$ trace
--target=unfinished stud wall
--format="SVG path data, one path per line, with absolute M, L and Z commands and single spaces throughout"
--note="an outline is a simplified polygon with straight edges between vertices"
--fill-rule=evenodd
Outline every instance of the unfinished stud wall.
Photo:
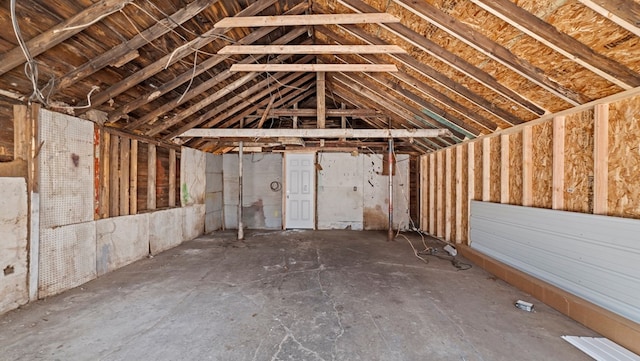
M 570 211 L 640 219 L 640 100 L 640 96 L 636 95 L 619 100 L 582 107 L 515 127 L 421 157 L 422 229 L 446 240 L 469 244 L 467 233 L 469 199 Z M 458 177 L 457 171 L 462 171 L 459 180 L 467 185 L 459 188 L 449 186 L 449 176 Z M 459 168 L 453 156 L 457 151 L 467 155 L 465 164 Z M 467 193 L 460 192 L 460 188 L 467 188 Z M 463 205 L 459 211 L 456 205 Z

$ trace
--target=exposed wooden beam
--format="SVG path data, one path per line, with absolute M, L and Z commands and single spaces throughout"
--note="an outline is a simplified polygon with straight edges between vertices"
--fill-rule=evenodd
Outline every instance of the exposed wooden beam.
M 345 109 L 326 109 L 326 116 L 337 117 L 347 116 L 356 117 L 376 117 L 384 115 L 382 111 L 374 109 Z M 296 109 L 271 109 L 268 114 L 269 117 L 291 116 L 312 117 L 317 117 L 317 109 L 311 108 L 298 108 Z M 265 109 L 259 109 L 257 113 L 260 114 L 265 112 Z
M 392 64 L 378 64 L 374 65 L 370 64 L 233 64 L 230 69 L 231 71 L 242 72 L 393 72 L 397 71 L 397 67 Z
M 268 116 L 269 112 L 271 109 L 273 105 L 276 98 L 275 96 L 272 96 L 266 108 L 266 109 L 257 125 L 257 128 L 262 128 L 262 127 Z
M 157 205 L 156 194 L 157 157 L 157 150 L 155 144 L 148 144 L 148 154 L 147 167 L 148 171 L 147 180 L 147 210 L 155 210 Z
M 132 38 L 120 44 L 93 58 L 84 64 L 75 68 L 70 72 L 59 78 L 56 84 L 56 89 L 60 90 L 68 87 L 72 84 L 96 72 L 114 62 L 133 53 L 137 53 L 137 49 L 160 37 L 190 19 L 194 16 L 218 1 L 219 0 L 197 0 L 179 10 L 169 17 L 159 21 L 149 28 L 143 31 Z
M 563 86 L 552 80 L 540 69 L 513 54 L 506 48 L 442 11 L 427 2 L 412 0 L 392 0 L 416 15 L 441 29 L 492 59 L 496 60 L 522 76 L 572 105 L 577 105 L 590 101 L 587 97 Z M 360 0 L 345 0 L 349 3 Z
M 228 45 L 218 51 L 218 54 L 316 54 L 355 54 L 353 53 L 370 54 L 406 53 L 404 49 L 396 45 Z
M 317 128 L 325 128 L 326 124 L 326 100 L 325 93 L 326 89 L 325 82 L 325 72 L 317 72 L 316 79 L 316 87 L 317 109 Z
M 93 107 L 100 105 L 125 91 L 135 85 L 153 76 L 164 69 L 167 66 L 172 64 L 217 39 L 227 31 L 227 29 L 211 29 L 193 40 L 182 45 L 172 53 L 165 56 L 133 74 L 113 84 L 105 90 L 92 96 L 91 98 Z M 277 2 L 277 0 L 258 0 L 246 8 L 239 12 L 236 16 L 250 16 L 260 12 Z M 76 115 L 83 113 L 88 109 L 77 111 Z
M 546 110 L 523 97 L 515 91 L 499 83 L 493 76 L 411 29 L 401 24 L 381 24 L 381 26 L 405 41 L 415 46 L 462 73 L 513 102 L 524 109 L 537 115 L 545 114 Z M 409 55 L 404 54 L 390 55 L 403 62 L 437 82 L 475 103 L 481 106 L 486 105 L 492 106 L 492 104 L 470 92 L 460 84 L 454 83 L 447 77 L 417 61 Z M 341 25 L 340 27 L 357 37 L 371 44 L 387 44 L 382 40 L 370 34 L 358 27 L 351 25 Z M 376 11 L 375 9 L 363 2 L 351 3 L 354 10 L 364 12 Z M 493 105 L 496 111 L 501 109 Z
M 119 0 L 104 0 L 96 3 L 85 9 L 61 23 L 38 35 L 26 42 L 26 46 L 33 57 L 37 56 L 79 33 L 92 24 L 109 14 L 121 9 L 127 4 Z M 20 48 L 16 47 L 0 55 L 0 75 L 5 73 L 20 65 L 25 63 L 26 60 Z
M 552 209 L 560 210 L 564 209 L 565 172 L 565 116 L 554 117 L 552 124 L 553 129 L 552 142 Z
M 389 23 L 400 22 L 400 19 L 388 13 L 373 13 L 371 14 L 321 14 L 288 16 L 262 16 L 240 17 L 228 17 L 221 20 L 214 24 L 214 28 L 249 27 L 274 26 L 305 26 L 335 24 L 354 24 L 377 23 Z
M 594 192 L 593 197 L 593 214 L 607 215 L 609 211 L 608 206 L 608 165 L 609 143 L 608 134 L 609 136 L 609 103 L 597 104 L 594 109 L 594 173 L 593 188 Z
M 280 129 L 257 129 L 235 128 L 230 129 L 216 128 L 194 128 L 183 133 L 180 137 L 228 138 L 226 137 L 243 138 L 268 138 L 289 137 L 312 138 L 423 138 L 446 137 L 451 136 L 450 132 L 445 129 L 352 129 L 348 128 L 344 129 L 288 129 L 284 128 Z
M 519 30 L 564 56 L 618 86 L 624 89 L 640 86 L 640 76 L 634 71 L 622 64 L 596 52 L 591 48 L 563 32 L 558 31 L 555 27 L 508 0 L 470 0 L 475 4 L 497 17 L 512 25 Z
M 443 54 L 442 58 L 437 57 L 450 66 L 475 80 L 533 114 L 544 115 L 546 111 L 505 86 L 497 82 L 491 75 L 433 43 L 426 38 L 399 24 L 395 24 L 390 30 L 405 29 L 411 33 L 412 39 L 396 34 L 401 38 L 427 52 L 439 50 Z M 519 119 L 496 105 L 471 91 L 462 85 L 452 80 L 438 71 L 422 63 L 408 54 L 391 54 L 390 56 L 409 68 L 430 79 L 502 119 L 512 124 L 519 123 Z M 352 35 L 363 40 L 368 43 L 377 44 L 386 44 L 385 42 L 355 26 L 348 25 L 341 28 Z
M 217 55 L 211 55 L 204 61 L 196 65 L 195 69 L 191 68 L 185 71 L 171 80 L 162 84 L 157 88 L 121 106 L 117 109 L 109 114 L 109 122 L 111 123 L 116 121 L 126 114 L 146 104 L 171 91 L 183 84 L 190 81 L 191 78 L 199 75 L 229 58 L 229 56 Z M 267 27 L 261 28 L 238 40 L 235 44 L 250 44 L 268 35 L 278 28 L 274 27 Z M 277 39 L 271 44 L 286 44 L 308 31 L 304 28 L 297 28 Z M 305 2 L 297 5 L 286 13 L 296 14 L 304 12 L 308 7 L 308 3 Z M 256 56 L 250 56 L 238 62 L 242 63 L 250 63 L 262 57 Z M 215 75 L 218 77 L 223 77 L 222 73 L 232 74 L 226 70 Z M 185 94 L 183 101 L 186 101 L 189 94 Z
M 581 3 L 637 36 L 640 37 L 640 4 L 631 0 L 577 0 Z

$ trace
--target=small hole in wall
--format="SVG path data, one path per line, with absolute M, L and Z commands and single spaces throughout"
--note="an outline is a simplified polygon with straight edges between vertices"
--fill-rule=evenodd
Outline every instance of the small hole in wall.
M 74 166 L 77 167 L 79 166 L 79 160 L 80 158 L 78 154 L 72 153 L 71 156 L 72 161 Z
M 5 276 L 9 275 L 14 273 L 14 266 L 10 265 L 6 266 L 3 271 Z

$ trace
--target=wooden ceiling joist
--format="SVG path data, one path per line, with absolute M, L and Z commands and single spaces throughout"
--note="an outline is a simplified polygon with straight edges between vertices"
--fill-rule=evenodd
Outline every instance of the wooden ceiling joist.
M 233 129 L 210 128 L 194 128 L 180 135 L 181 137 L 222 138 L 246 138 L 250 139 L 265 138 L 293 137 L 302 138 L 357 138 L 361 139 L 366 138 L 428 138 L 445 137 L 451 135 L 449 131 L 445 129 L 352 129 L 348 128 L 342 129 L 262 129 L 231 128 Z
M 178 49 L 171 54 L 169 54 L 155 61 L 151 64 L 124 79 L 113 84 L 105 90 L 92 96 L 91 98 L 93 107 L 100 105 L 132 87 L 162 71 L 167 66 L 176 62 L 186 56 L 192 54 L 195 50 L 199 49 L 213 41 L 220 36 L 226 34 L 226 29 L 211 29 L 195 39 L 184 44 Z M 238 13 L 237 16 L 250 16 L 261 12 L 279 0 L 258 0 Z M 85 111 L 81 110 L 75 114 L 81 114 Z
M 373 109 L 326 109 L 326 116 L 331 117 L 351 116 L 352 117 L 377 117 L 383 115 L 381 111 Z M 315 117 L 317 114 L 317 109 L 311 108 L 301 108 L 297 109 L 271 109 L 268 113 L 269 117 L 293 116 L 308 117 Z M 264 114 L 265 109 L 259 109 L 257 114 Z
M 397 67 L 392 64 L 378 64 L 374 65 L 370 64 L 233 64 L 230 69 L 231 71 L 240 72 L 393 72 L 397 71 Z
M 119 59 L 125 57 L 134 52 L 139 48 L 158 38 L 192 18 L 197 14 L 214 4 L 217 0 L 196 0 L 173 14 L 169 17 L 161 20 L 154 25 L 119 45 L 110 49 L 71 71 L 58 79 L 56 87 L 57 91 L 68 87 L 79 80 L 83 79 L 112 63 L 115 59 Z
M 572 105 L 578 105 L 590 101 L 587 97 L 563 86 L 550 79 L 543 70 L 516 56 L 503 46 L 476 31 L 472 28 L 426 2 L 419 2 L 408 0 L 392 0 L 416 15 L 441 29 L 490 58 L 502 63 L 513 71 Z M 359 0 L 337 0 L 354 10 L 363 2 Z
M 309 54 L 352 54 L 356 53 L 369 54 L 402 53 L 406 53 L 406 51 L 397 45 L 228 45 L 221 49 L 217 54 Z
M 212 55 L 202 62 L 196 65 L 195 69 L 190 69 L 177 76 L 172 80 L 163 84 L 149 92 L 120 107 L 109 114 L 109 122 L 111 123 L 116 121 L 126 114 L 173 90 L 179 86 L 190 81 L 190 79 L 203 73 L 209 69 L 218 65 L 230 57 L 229 55 Z M 236 44 L 250 44 L 263 38 L 278 28 L 276 27 L 263 27 L 236 41 Z M 296 28 L 279 38 L 274 40 L 272 44 L 286 44 L 305 33 L 307 29 L 301 28 Z M 285 13 L 288 14 L 297 14 L 302 13 L 308 9 L 308 3 L 302 2 Z M 255 61 L 257 57 L 247 57 L 239 62 L 241 63 L 249 63 Z
M 75 15 L 55 26 L 31 39 L 26 42 L 26 46 L 31 56 L 35 57 L 72 37 L 100 19 L 106 14 L 110 14 L 123 8 L 125 4 L 120 0 L 103 0 L 94 4 Z M 0 55 L 0 75 L 5 73 L 26 62 L 26 60 L 20 47 L 16 47 L 11 50 Z
M 568 35 L 559 31 L 553 26 L 508 0 L 470 0 L 475 4 L 497 17 L 501 19 L 550 48 L 607 80 L 626 90 L 640 85 L 640 76 L 629 68 L 596 52 L 582 43 Z
M 637 36 L 640 37 L 640 4 L 631 0 L 578 0 L 579 2 Z
M 271 16 L 227 17 L 217 22 L 213 27 L 216 28 L 248 27 L 277 26 L 305 26 L 335 24 L 353 24 L 376 23 L 386 23 L 401 22 L 399 19 L 388 13 L 374 13 L 365 15 L 359 14 L 324 14 L 302 15 L 291 16 L 287 15 L 279 16 Z

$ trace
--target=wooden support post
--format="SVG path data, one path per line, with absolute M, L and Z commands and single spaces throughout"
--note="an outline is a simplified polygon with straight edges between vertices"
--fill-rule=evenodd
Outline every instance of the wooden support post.
M 29 109 L 23 105 L 14 105 L 13 109 L 14 123 L 13 121 L 14 135 L 14 159 L 18 159 L 26 161 L 30 158 L 31 138 L 31 127 L 30 118 L 28 114 Z
M 120 216 L 129 215 L 130 210 L 129 205 L 129 198 L 130 182 L 129 177 L 130 173 L 130 139 L 126 138 L 121 138 L 120 145 Z
M 120 139 L 119 136 L 112 135 L 111 140 L 109 156 L 110 157 L 109 164 L 110 168 L 109 173 L 109 185 L 110 189 L 109 208 L 109 213 L 110 217 L 120 216 L 119 199 L 120 195 L 119 172 Z
M 237 240 L 244 240 L 243 217 L 243 157 L 244 153 L 243 148 L 243 141 L 239 141 L 239 157 L 238 168 L 239 174 L 238 178 L 239 184 L 239 193 L 238 216 L 238 227 Z
M 435 193 L 436 197 L 436 237 L 443 237 L 445 229 L 444 220 L 444 171 L 445 173 L 444 164 L 444 151 L 440 151 L 436 153 L 436 168 L 437 188 Z
M 487 137 L 482 139 L 482 157 L 483 161 L 482 178 L 482 201 L 486 202 L 490 201 L 491 189 L 491 138 Z
M 510 174 L 510 167 L 509 160 L 510 162 L 509 145 L 509 134 L 501 134 L 501 170 L 500 177 L 501 175 L 500 184 L 500 202 L 507 205 L 510 201 L 510 184 L 509 180 Z
M 344 129 L 346 128 L 347 119 L 346 115 L 343 114 L 341 117 L 341 128 Z M 346 109 L 346 107 L 345 103 L 341 103 L 341 109 L 344 110 Z M 345 138 L 340 138 L 341 141 L 345 141 L 347 139 Z
M 292 124 L 293 129 L 297 129 L 298 127 L 298 116 L 296 115 L 297 116 L 293 116 L 293 126 Z M 296 109 L 298 109 L 298 102 L 294 103 L 293 107 L 294 111 Z
M 391 241 L 394 239 L 393 224 L 393 211 L 394 207 L 393 192 L 393 178 L 394 156 L 394 145 L 393 140 L 391 137 L 388 141 L 388 159 L 387 163 L 388 171 L 388 190 L 389 188 L 388 197 L 388 237 L 387 241 Z
M 169 198 L 169 207 L 176 207 L 176 152 L 174 149 L 170 149 L 169 152 L 169 190 L 168 194 Z
M 137 183 L 138 150 L 138 140 L 132 138 L 131 142 L 130 159 L 130 202 L 129 200 L 130 208 L 130 214 L 134 215 L 137 214 L 137 200 L 138 196 Z
M 420 229 L 424 230 L 428 230 L 428 215 L 429 217 L 428 200 L 429 195 L 428 188 L 429 182 L 428 171 L 429 173 L 428 164 L 428 155 L 423 155 L 419 157 L 420 161 L 420 182 L 419 186 L 420 200 Z
M 463 181 L 463 155 L 464 145 L 460 145 L 455 148 L 456 152 L 455 186 L 456 191 L 455 204 L 455 243 L 460 244 L 462 241 L 462 221 L 463 193 L 463 189 L 462 185 Z
M 452 185 L 452 177 L 453 173 L 452 166 L 452 148 L 450 147 L 445 149 L 445 189 L 444 194 L 445 200 L 444 211 L 445 215 L 444 226 L 445 228 L 444 237 L 446 241 L 451 241 L 452 229 L 452 210 L 453 206 L 452 201 L 452 196 L 453 192 Z
M 552 209 L 561 210 L 564 208 L 564 190 L 565 176 L 564 172 L 565 146 L 565 116 L 558 116 L 553 118 L 553 142 L 552 165 Z
M 106 218 L 110 217 L 110 164 L 111 134 L 103 129 L 101 131 L 100 158 L 100 185 L 99 208 L 99 214 L 100 218 Z
M 429 156 L 429 213 L 428 211 L 429 218 L 428 231 L 430 235 L 435 235 L 436 221 L 436 208 L 435 204 L 436 194 L 436 184 L 435 167 L 436 157 L 434 153 L 430 153 Z
M 39 134 L 40 104 L 32 104 L 27 110 L 27 116 L 25 120 L 27 122 L 29 142 L 29 147 L 27 159 L 27 190 L 29 194 L 28 208 L 29 216 L 29 242 L 28 246 L 29 258 L 29 276 L 28 280 L 29 294 L 30 301 L 35 301 L 38 297 L 39 269 L 39 263 L 40 249 L 39 245 L 40 239 L 40 200 L 39 191 L 40 169 L 38 156 L 42 145 Z
M 475 199 L 475 175 L 476 171 L 475 164 L 475 143 L 467 143 L 467 162 L 468 160 L 467 169 L 467 219 L 469 219 L 471 214 L 471 201 Z M 467 236 L 467 240 L 466 244 L 470 245 L 472 240 Z M 467 228 L 467 235 L 469 235 L 471 230 Z M 467 222 L 467 227 L 470 226 L 470 222 Z
M 156 146 L 153 144 L 148 144 L 148 168 L 147 191 L 147 210 L 156 210 L 156 179 L 157 169 L 156 160 L 157 162 Z
M 593 185 L 594 189 L 593 210 L 594 214 L 606 215 L 608 212 L 608 134 L 609 112 L 609 104 L 599 104 L 595 106 L 594 141 L 594 178 Z
M 529 207 L 533 205 L 533 159 L 533 128 L 530 126 L 526 126 L 522 128 L 523 145 L 522 152 L 522 167 L 523 165 L 522 173 L 523 177 L 522 184 L 522 205 Z
M 325 79 L 325 72 L 317 72 L 317 87 L 316 91 L 317 101 L 317 128 L 326 128 L 326 112 Z M 323 147 L 325 142 L 323 138 L 320 141 L 320 146 Z

